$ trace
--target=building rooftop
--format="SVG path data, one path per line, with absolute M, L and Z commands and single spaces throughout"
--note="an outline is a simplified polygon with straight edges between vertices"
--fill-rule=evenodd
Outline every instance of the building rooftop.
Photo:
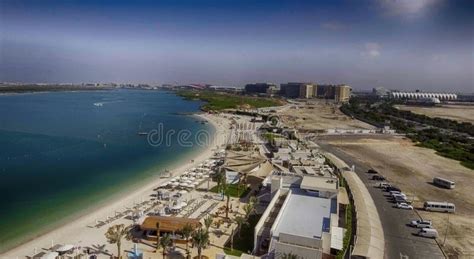
M 286 204 L 280 212 L 279 218 L 278 222 L 275 222 L 275 229 L 272 236 L 278 236 L 282 233 L 310 238 L 316 238 L 321 239 L 323 231 L 325 232 L 329 232 L 330 225 L 331 203 L 331 199 L 320 198 L 305 192 L 305 191 L 292 190 L 287 199 Z
M 337 180 L 336 178 L 319 177 L 309 176 L 304 176 L 301 185 L 301 189 L 317 191 L 320 191 L 337 190 L 338 185 Z
M 187 224 L 191 224 L 194 228 L 201 226 L 201 224 L 198 219 L 185 218 L 169 216 L 149 216 L 144 218 L 140 224 L 140 228 L 143 230 L 156 230 L 158 223 L 161 231 L 170 231 L 168 232 L 176 231 L 183 228 Z

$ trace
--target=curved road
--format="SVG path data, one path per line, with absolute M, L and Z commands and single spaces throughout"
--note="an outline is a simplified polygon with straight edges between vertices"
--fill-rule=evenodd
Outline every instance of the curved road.
M 326 143 L 318 139 L 317 143 L 326 151 L 332 153 L 344 161 L 350 166 L 355 165 L 355 171 L 367 187 L 373 199 L 379 214 L 384 232 L 385 244 L 385 258 L 392 259 L 396 259 L 400 258 L 407 259 L 429 258 L 431 259 L 446 258 L 443 254 L 435 240 L 421 237 L 414 235 L 417 230 L 406 225 L 412 220 L 420 219 L 418 215 L 415 211 L 394 208 L 394 204 L 389 201 L 387 195 L 381 189 L 374 187 L 376 181 L 369 180 L 370 175 L 366 173 L 369 168 L 368 166 L 337 148 Z M 403 186 L 399 186 L 403 190 Z

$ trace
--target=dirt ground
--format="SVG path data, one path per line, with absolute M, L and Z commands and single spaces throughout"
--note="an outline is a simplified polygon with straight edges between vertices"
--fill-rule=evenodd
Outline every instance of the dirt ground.
M 398 105 L 395 107 L 402 110 L 407 110 L 418 114 L 422 114 L 431 117 L 437 117 L 455 120 L 459 122 L 465 122 L 474 123 L 474 105 L 445 105 L 433 107 L 414 106 Z
M 388 181 L 396 184 L 410 197 L 414 197 L 414 208 L 423 208 L 423 201 L 447 201 L 456 204 L 456 214 L 448 214 L 444 213 L 428 212 L 417 209 L 418 213 L 424 218 L 433 220 L 435 226 L 439 232 L 439 244 L 445 243 L 444 250 L 450 258 L 474 258 L 474 196 L 472 192 L 474 181 L 474 171 L 462 166 L 456 161 L 439 156 L 432 150 L 414 146 L 411 141 L 399 136 L 395 136 L 384 139 L 373 139 L 357 137 L 343 141 L 328 141 L 352 156 L 369 165 L 387 177 Z M 439 188 L 431 184 L 434 176 L 440 176 L 455 181 L 456 185 L 455 189 L 450 190 Z
M 310 100 L 306 104 L 294 105 L 278 114 L 286 126 L 287 125 L 293 127 L 299 130 L 322 130 L 339 128 L 337 129 L 371 129 L 375 128 L 371 125 L 351 118 L 342 113 L 339 109 L 338 106 L 331 102 L 327 102 L 323 100 Z

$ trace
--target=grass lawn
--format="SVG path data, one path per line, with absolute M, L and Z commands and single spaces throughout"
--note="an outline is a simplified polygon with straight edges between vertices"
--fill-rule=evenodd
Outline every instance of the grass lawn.
M 249 217 L 248 222 L 250 224 L 242 226 L 240 233 L 240 239 L 238 234 L 234 235 L 233 250 L 230 249 L 230 239 L 226 244 L 224 248 L 225 253 L 230 255 L 239 256 L 243 253 L 246 253 L 253 250 L 254 240 L 254 229 L 259 220 L 262 215 L 256 215 L 254 214 Z
M 218 92 L 210 91 L 200 91 L 182 90 L 177 92 L 178 95 L 183 97 L 187 99 L 197 99 L 208 102 L 202 106 L 202 109 L 207 111 L 212 110 L 234 109 L 242 107 L 253 108 L 260 108 L 265 107 L 278 106 L 282 105 L 282 101 L 276 99 L 261 97 L 255 97 Z
M 229 194 L 229 196 L 239 198 L 241 198 L 248 194 L 251 189 L 249 187 L 245 186 L 241 186 L 240 194 L 239 196 L 238 184 L 231 184 L 227 186 L 227 189 L 225 193 L 226 195 Z M 214 187 L 210 189 L 210 191 L 215 193 L 219 193 L 219 191 L 218 186 L 214 186 Z

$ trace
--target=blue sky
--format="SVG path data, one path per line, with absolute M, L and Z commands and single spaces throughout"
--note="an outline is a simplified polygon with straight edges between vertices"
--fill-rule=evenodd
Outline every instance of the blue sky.
M 123 82 L 164 83 L 207 83 L 223 85 L 241 85 L 249 82 L 266 81 L 278 83 L 289 81 L 309 81 L 321 83 L 346 83 L 358 89 L 368 89 L 379 86 L 396 89 L 414 89 L 474 92 L 474 50 L 473 46 L 474 22 L 474 1 L 420 0 L 275 1 L 178 1 L 34 1 L 8 0 L 0 2 L 0 81 L 47 82 Z

